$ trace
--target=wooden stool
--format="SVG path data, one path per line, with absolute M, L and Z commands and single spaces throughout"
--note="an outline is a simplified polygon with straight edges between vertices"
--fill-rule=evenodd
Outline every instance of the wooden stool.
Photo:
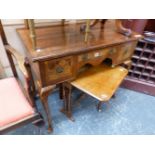
M 63 112 L 70 118 L 72 117 L 71 108 L 71 90 L 72 86 L 77 88 L 87 94 L 99 100 L 98 109 L 100 112 L 101 108 L 101 104 L 110 100 L 121 83 L 128 73 L 128 70 L 121 66 L 116 66 L 118 67 L 113 68 L 104 64 L 101 64 L 101 65 L 94 67 L 89 68 L 88 70 L 81 73 L 79 75 L 76 80 L 73 81 L 69 83 L 65 83 L 63 84 L 64 94 L 64 108 Z

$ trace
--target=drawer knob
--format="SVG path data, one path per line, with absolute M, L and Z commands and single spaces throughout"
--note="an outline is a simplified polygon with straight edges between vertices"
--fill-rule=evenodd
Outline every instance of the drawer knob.
M 56 69 L 57 74 L 58 73 L 62 73 L 64 70 L 64 68 L 60 66 L 59 65 Z

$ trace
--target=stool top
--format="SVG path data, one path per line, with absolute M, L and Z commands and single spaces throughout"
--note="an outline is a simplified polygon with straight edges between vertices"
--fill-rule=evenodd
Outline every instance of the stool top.
M 92 67 L 85 71 L 79 74 L 76 80 L 72 81 L 71 84 L 72 85 L 82 91 L 99 100 L 100 101 L 107 101 L 110 99 L 117 89 L 127 74 L 128 72 L 128 70 L 123 67 L 119 66 L 113 68 L 104 64 L 101 64 L 101 65 L 94 67 Z

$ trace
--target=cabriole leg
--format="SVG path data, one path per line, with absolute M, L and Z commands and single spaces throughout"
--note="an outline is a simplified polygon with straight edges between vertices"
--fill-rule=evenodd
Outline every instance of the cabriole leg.
M 52 87 L 46 87 L 48 88 L 42 88 L 40 94 L 40 98 L 42 102 L 44 109 L 45 110 L 48 122 L 48 131 L 51 132 L 53 131 L 52 122 L 52 118 L 50 113 L 50 109 L 48 103 L 48 98 L 49 94 L 53 91 L 54 88 Z

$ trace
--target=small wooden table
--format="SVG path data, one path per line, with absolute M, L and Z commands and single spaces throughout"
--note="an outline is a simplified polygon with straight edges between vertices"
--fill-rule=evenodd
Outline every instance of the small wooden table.
M 47 100 L 49 95 L 52 91 L 54 89 L 54 85 L 63 83 L 75 79 L 78 74 L 79 69 L 86 64 L 90 64 L 94 66 L 99 65 L 102 61 L 106 59 L 111 59 L 113 67 L 121 64 L 131 59 L 133 52 L 138 40 L 141 36 L 135 33 L 131 37 L 127 37 L 123 35 L 116 32 L 113 22 L 109 21 L 105 24 L 105 29 L 101 30 L 99 25 L 91 29 L 90 33 L 89 31 L 88 41 L 84 43 L 85 33 L 80 32 L 80 28 L 81 24 L 71 24 L 62 26 L 42 27 L 36 28 L 36 42 L 37 50 L 33 50 L 32 42 L 29 34 L 29 30 L 25 28 L 19 29 L 17 31 L 27 49 L 27 56 L 31 64 L 34 74 L 36 83 L 39 85 L 39 92 L 41 100 L 45 108 L 48 120 L 50 130 L 52 129 L 51 118 L 48 106 Z M 68 115 L 68 109 L 64 106 L 64 110 L 66 115 Z
M 101 104 L 110 100 L 113 95 L 114 97 L 114 94 L 121 83 L 124 79 L 128 73 L 128 70 L 125 68 L 121 66 L 117 66 L 113 68 L 110 66 L 106 64 L 100 64 L 100 65 L 93 67 L 89 66 L 91 67 L 87 68 L 80 73 L 79 74 L 75 80 L 67 84 L 70 85 L 70 92 L 71 92 L 72 86 L 75 87 L 85 93 L 99 100 L 99 105 L 98 103 L 97 107 L 100 112 L 101 108 Z M 68 102 L 71 102 L 71 93 L 67 93 L 67 95 L 65 91 L 65 99 L 69 98 Z M 69 112 L 72 116 L 72 110 L 71 112 L 72 107 L 72 103 L 66 103 L 68 106 Z M 64 90 L 66 85 L 66 83 L 64 86 Z

